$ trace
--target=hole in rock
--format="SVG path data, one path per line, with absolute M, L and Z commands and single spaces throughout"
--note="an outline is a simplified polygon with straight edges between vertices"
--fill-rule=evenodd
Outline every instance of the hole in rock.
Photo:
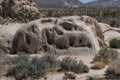
M 79 25 L 72 24 L 74 23 L 65 22 L 63 23 L 61 23 L 60 26 L 61 26 L 66 30 L 71 31 L 76 30 L 79 31 L 77 30 L 82 31 L 83 29 L 84 28 L 77 26 Z
M 25 36 L 26 43 L 28 44 L 32 43 L 30 41 L 29 35 L 27 33 Z
M 90 47 L 88 48 L 92 47 L 91 43 L 90 42 L 87 38 L 83 37 L 82 36 L 79 40 L 79 47 Z
M 43 45 L 42 48 L 46 53 L 47 50 L 47 45 Z
M 58 49 L 67 49 L 68 48 L 67 43 L 67 41 L 63 38 L 59 38 L 61 39 L 56 40 L 55 44 Z
M 54 43 L 53 39 L 52 30 L 46 30 L 46 36 L 48 45 L 49 44 L 53 44 Z
M 75 26 L 73 24 L 66 22 L 62 23 L 59 25 L 61 26 L 66 30 L 72 31 L 73 30 Z
M 56 33 L 59 35 L 63 35 L 63 32 L 57 29 L 56 28 Z
M 35 33 L 35 28 L 34 30 L 35 25 L 32 25 L 32 32 Z
M 73 47 L 76 37 L 74 36 L 70 36 L 69 40 L 69 44 L 72 48 Z
M 23 45 L 20 47 L 20 51 L 24 51 L 24 52 L 28 53 L 28 50 L 25 45 Z

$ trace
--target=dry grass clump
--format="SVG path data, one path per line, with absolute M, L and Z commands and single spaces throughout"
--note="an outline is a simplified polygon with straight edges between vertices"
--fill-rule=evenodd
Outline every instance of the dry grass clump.
M 93 66 L 90 68 L 93 69 L 98 70 L 104 68 L 105 68 L 105 63 L 101 62 L 95 62 Z
M 98 53 L 99 54 L 96 54 L 93 60 L 93 62 L 98 62 L 96 61 L 102 62 L 106 64 L 108 64 L 113 61 L 117 59 L 118 59 L 119 55 L 118 51 L 112 49 L 108 47 L 105 47 L 101 49 Z

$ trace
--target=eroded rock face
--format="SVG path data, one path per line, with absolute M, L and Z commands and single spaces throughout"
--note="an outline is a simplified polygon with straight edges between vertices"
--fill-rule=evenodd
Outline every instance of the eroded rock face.
M 103 44 L 104 38 L 102 31 L 99 26 L 98 27 L 97 21 L 92 18 L 85 16 L 81 17 L 77 16 L 71 16 L 69 17 L 62 17 L 57 19 L 55 18 L 46 18 L 34 21 L 31 22 L 26 25 L 16 32 L 16 34 L 15 34 L 12 46 L 12 53 L 16 53 L 19 51 L 24 51 L 28 52 L 33 53 L 40 51 L 40 50 L 45 51 L 52 52 L 54 51 L 60 53 L 67 53 L 65 52 L 72 53 L 79 53 L 92 51 L 97 52 L 100 48 L 101 44 L 99 40 L 101 40 Z M 99 34 L 96 33 L 99 31 Z M 90 22 L 89 20 L 90 18 Z
M 14 37 L 16 39 L 13 40 L 12 51 L 11 49 L 12 53 L 16 53 L 18 51 L 24 51 L 28 52 L 33 53 L 37 52 L 39 49 L 39 39 L 40 41 L 39 32 L 40 32 L 38 28 L 35 24 L 29 24 L 25 26 L 24 26 L 20 29 L 17 31 L 17 35 L 16 33 Z
M 24 25 L 26 24 L 14 23 L 10 23 L 7 25 L 0 25 L 0 39 L 4 45 L 3 45 L 5 48 L 7 53 L 10 53 L 13 41 L 14 37 L 15 34 L 17 30 L 18 30 Z

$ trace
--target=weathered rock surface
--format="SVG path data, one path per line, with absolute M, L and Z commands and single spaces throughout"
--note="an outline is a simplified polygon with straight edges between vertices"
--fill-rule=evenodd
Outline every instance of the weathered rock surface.
M 18 29 L 22 27 L 20 26 L 26 25 L 24 24 L 15 23 L 11 23 L 7 25 L 0 25 L 0 39 L 4 45 L 5 47 L 7 52 L 10 52 L 12 44 L 14 37 L 15 34 Z
M 97 25 L 97 21 L 89 17 L 85 16 L 81 17 L 77 16 L 73 16 L 71 17 L 63 17 L 56 19 L 57 18 L 42 19 L 34 21 L 29 23 L 19 30 L 17 32 L 15 35 L 14 40 L 12 46 L 12 53 L 16 53 L 18 51 L 22 51 L 22 50 L 27 52 L 34 53 L 40 50 L 52 52 L 54 51 L 57 52 L 63 52 L 61 53 L 68 52 L 73 52 L 78 53 L 86 51 L 97 51 L 100 49 L 99 40 L 104 41 L 104 37 L 102 34 L 102 30 L 101 32 L 100 29 L 101 28 Z M 98 35 L 96 29 L 98 26 L 99 34 L 101 34 L 101 35 Z M 101 37 L 102 36 L 102 39 Z
M 8 42 L 6 41 L 10 40 L 9 45 L 8 47 L 11 52 L 12 53 L 16 53 L 20 51 L 25 51 L 31 53 L 35 53 L 41 51 L 49 52 L 62 53 L 88 53 L 95 52 L 99 51 L 100 47 L 104 46 L 111 38 L 110 34 L 114 34 L 110 32 L 111 31 L 115 33 L 116 33 L 116 37 L 113 38 L 119 38 L 118 34 L 120 34 L 118 29 L 112 29 L 109 31 L 109 29 L 112 28 L 108 25 L 103 23 L 99 23 L 93 18 L 86 16 L 78 17 L 80 16 L 67 16 L 69 17 L 51 18 L 41 18 L 41 19 L 30 22 L 23 26 L 20 26 L 21 25 L 20 23 L 18 28 L 14 23 L 14 27 L 11 26 L 7 27 L 0 27 L 0 36 L 7 44 Z M 9 34 L 8 37 L 5 33 Z M 8 30 L 12 29 L 11 30 L 11 31 Z M 7 37 L 2 37 L 5 36 Z
M 101 24 L 101 27 L 103 34 L 105 38 L 104 39 L 106 44 L 109 45 L 109 41 L 115 38 L 118 39 L 120 39 L 120 28 L 113 28 L 111 27 L 107 24 L 103 23 L 99 23 L 100 26 Z
M 33 53 L 37 52 L 39 49 L 39 47 L 40 43 L 39 43 L 41 38 L 40 37 L 39 35 L 41 34 L 39 33 L 40 31 L 37 26 L 38 25 L 33 24 L 29 24 L 25 26 L 24 26 L 21 28 L 16 32 L 18 34 L 15 34 L 13 42 L 12 48 L 11 52 L 12 50 L 12 54 L 14 51 L 14 53 L 18 51 L 24 51 L 28 52 Z

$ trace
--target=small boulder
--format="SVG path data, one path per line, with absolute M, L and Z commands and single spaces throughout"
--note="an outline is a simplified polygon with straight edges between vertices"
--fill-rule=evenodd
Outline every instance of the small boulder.
M 66 75 L 64 77 L 68 79 L 75 79 L 77 77 L 76 74 L 76 73 L 69 71 L 71 72 L 67 72 L 63 73 Z

